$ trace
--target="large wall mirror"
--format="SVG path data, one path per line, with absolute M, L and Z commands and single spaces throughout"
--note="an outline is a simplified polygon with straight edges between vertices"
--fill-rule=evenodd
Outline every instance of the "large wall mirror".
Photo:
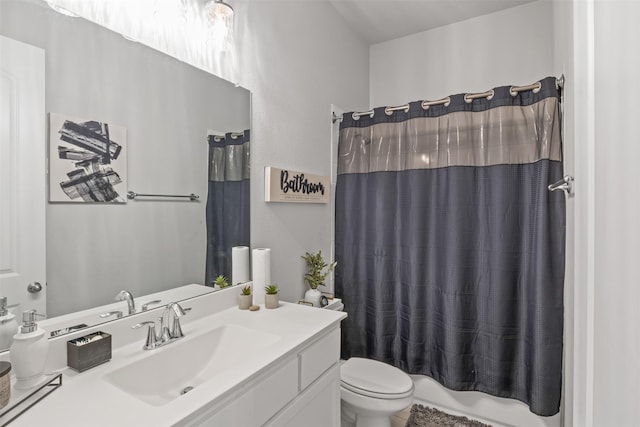
M 140 296 L 188 284 L 205 285 L 205 260 L 207 249 L 206 220 L 207 195 L 209 191 L 209 134 L 247 135 L 250 127 L 250 95 L 249 91 L 81 18 L 73 18 L 59 14 L 38 0 L 0 0 L 0 34 L 45 50 L 46 114 L 42 121 L 48 123 L 50 113 L 72 117 L 106 122 L 126 129 L 127 190 L 147 194 L 185 195 L 193 193 L 199 196 L 199 201 L 165 198 L 139 198 L 121 203 L 82 203 L 46 202 L 46 269 L 47 315 L 51 317 L 112 303 L 117 293 L 123 289 Z M 35 142 L 48 150 L 50 128 L 46 133 L 47 141 Z M 46 165 L 32 165 L 42 169 Z

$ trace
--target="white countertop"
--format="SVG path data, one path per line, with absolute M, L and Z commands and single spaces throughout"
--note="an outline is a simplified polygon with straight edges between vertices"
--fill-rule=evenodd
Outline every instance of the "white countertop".
M 167 426 L 177 424 L 187 416 L 207 405 L 223 400 L 227 394 L 258 375 L 266 368 L 275 364 L 284 357 L 295 353 L 309 338 L 329 330 L 346 317 L 346 313 L 312 308 L 295 304 L 281 302 L 279 309 L 267 310 L 263 305 L 259 311 L 238 310 L 235 306 L 207 316 L 188 321 L 189 316 L 183 317 L 182 326 L 185 337 L 164 347 L 148 351 L 142 350 L 146 333 L 140 333 L 139 341 L 124 345 L 118 348 L 114 347 L 111 361 L 79 374 L 67 367 L 63 371 L 63 385 L 14 421 L 11 426 Z M 260 350 L 259 354 L 242 354 L 233 360 L 228 361 L 227 369 L 201 384 L 188 393 L 162 406 L 153 406 L 127 394 L 105 380 L 104 376 L 121 367 L 145 357 L 154 352 L 160 352 L 216 327 L 229 324 L 242 326 L 279 335 L 281 339 Z

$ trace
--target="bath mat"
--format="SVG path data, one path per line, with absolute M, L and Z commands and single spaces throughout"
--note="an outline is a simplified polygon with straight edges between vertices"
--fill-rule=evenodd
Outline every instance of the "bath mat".
M 491 427 L 493 426 L 462 416 L 455 416 L 439 410 L 417 404 L 414 404 L 411 408 L 410 414 L 405 427 Z

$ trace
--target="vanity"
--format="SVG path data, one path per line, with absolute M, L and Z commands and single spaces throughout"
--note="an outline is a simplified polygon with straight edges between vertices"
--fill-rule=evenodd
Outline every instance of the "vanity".
M 340 356 L 340 323 L 347 313 L 282 302 L 279 308 L 270 310 L 263 308 L 255 312 L 237 309 L 238 286 L 185 300 L 180 303 L 184 309 L 191 309 L 180 319 L 184 337 L 154 350 L 143 350 L 147 328 L 132 329 L 133 324 L 156 320 L 162 313 L 162 307 L 51 339 L 45 372 L 61 372 L 63 385 L 12 422 L 11 426 L 72 426 L 76 425 L 109 426 L 119 425 L 188 426 L 208 425 L 237 426 L 338 426 L 340 422 L 339 360 Z M 66 367 L 66 341 L 97 331 L 105 332 L 112 335 L 112 357 L 110 361 L 81 373 Z M 5 359 L 8 355 L 5 351 L 0 358 Z

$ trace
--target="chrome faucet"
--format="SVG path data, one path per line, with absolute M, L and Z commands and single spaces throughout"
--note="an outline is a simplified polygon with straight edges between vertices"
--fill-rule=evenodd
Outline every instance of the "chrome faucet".
M 134 298 L 132 294 L 129 291 L 123 290 L 116 295 L 115 300 L 118 301 L 127 301 L 128 309 L 128 313 L 129 315 L 137 313 L 136 312 Z
M 163 346 L 184 336 L 180 324 L 179 318 L 186 314 L 191 308 L 183 309 L 178 302 L 172 302 L 166 306 L 162 316 L 159 317 L 160 325 L 160 329 L 156 334 L 155 322 L 149 321 L 138 323 L 132 326 L 132 329 L 137 329 L 145 325 L 149 325 L 146 340 L 143 350 L 151 350 Z
M 172 302 L 166 306 L 165 310 L 163 314 L 163 320 L 166 314 L 166 321 L 164 329 L 162 333 L 168 335 L 169 339 L 174 339 L 183 337 L 184 335 L 181 329 L 180 320 L 179 320 L 188 310 L 183 309 L 180 304 L 176 302 Z M 173 322 L 170 321 L 173 316 Z

